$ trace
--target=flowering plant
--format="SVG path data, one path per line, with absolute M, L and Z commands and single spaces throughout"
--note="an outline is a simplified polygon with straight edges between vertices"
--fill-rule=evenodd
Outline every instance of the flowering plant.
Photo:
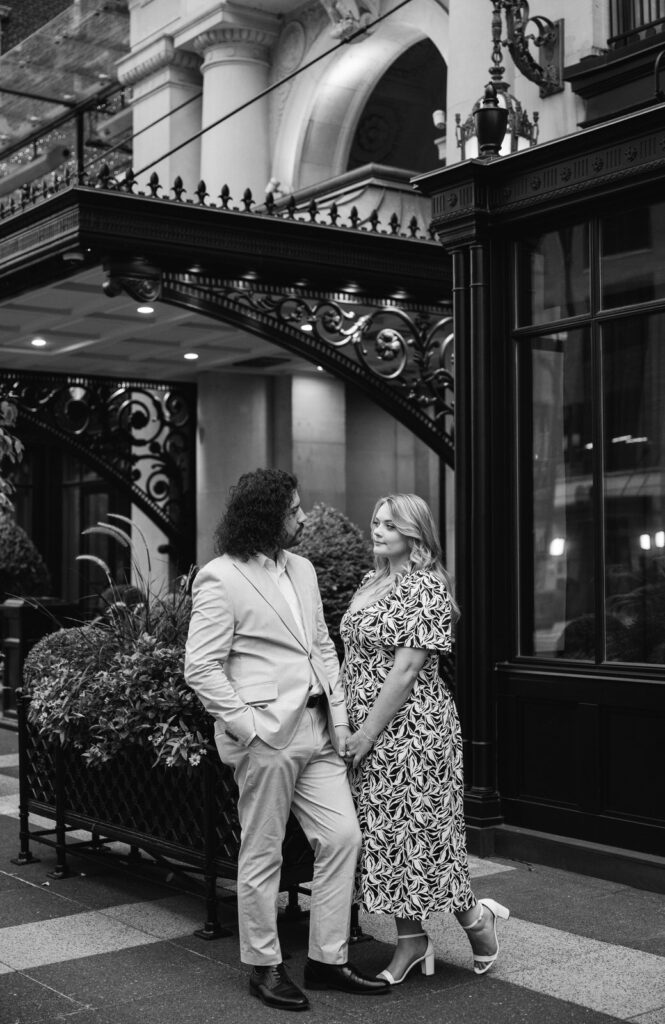
M 120 600 L 127 588 L 114 585 L 106 565 L 94 556 L 78 556 L 103 565 L 110 583 L 107 607 L 97 621 L 65 629 L 44 636 L 29 653 L 24 666 L 23 692 L 30 697 L 28 719 L 44 736 L 79 749 L 86 764 L 96 767 L 109 761 L 128 745 L 138 744 L 154 750 L 156 764 L 196 767 L 206 754 L 211 735 L 210 718 L 184 679 L 184 648 L 191 609 L 190 589 L 191 575 L 181 578 L 166 596 L 155 596 L 147 586 L 131 588 L 138 600 L 131 605 Z M 113 525 L 111 534 L 132 544 L 126 531 Z M 91 530 L 104 529 L 104 523 Z

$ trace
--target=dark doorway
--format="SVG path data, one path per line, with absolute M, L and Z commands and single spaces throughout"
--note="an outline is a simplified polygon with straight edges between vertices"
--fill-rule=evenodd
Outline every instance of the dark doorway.
M 434 140 L 438 133 L 432 122 L 432 111 L 446 108 L 446 90 L 447 68 L 439 52 L 430 40 L 424 40 L 411 47 L 397 59 L 383 76 L 367 102 L 356 129 L 351 148 L 347 171 L 369 163 L 376 163 L 418 172 L 425 172 L 441 166 Z

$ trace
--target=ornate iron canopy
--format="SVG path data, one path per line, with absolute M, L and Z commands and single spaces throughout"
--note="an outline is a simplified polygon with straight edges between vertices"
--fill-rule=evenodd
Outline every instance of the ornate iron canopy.
M 236 323 L 276 341 L 280 346 L 321 365 L 364 390 L 367 394 L 402 421 L 451 465 L 453 461 L 453 387 L 453 337 L 451 308 L 404 307 L 388 300 L 356 298 L 347 293 L 320 294 L 301 289 L 264 289 L 246 281 L 222 281 L 190 274 L 164 274 L 161 294 L 164 300 Z
M 123 290 L 142 302 L 160 299 L 244 327 L 352 382 L 412 430 L 452 465 L 453 377 L 449 257 L 415 223 L 404 232 L 393 217 L 383 229 L 377 212 L 363 221 L 354 209 L 348 225 L 340 224 L 336 209 L 325 212 L 331 222 L 322 225 L 314 200 L 303 211 L 290 201 L 278 208 L 269 197 L 262 209 L 254 212 L 251 194 L 244 193 L 241 210 L 234 206 L 226 188 L 220 190 L 221 205 L 209 204 L 206 183 L 198 183 L 196 203 L 183 201 L 183 182 L 176 180 L 172 199 L 159 198 L 162 187 L 153 175 L 149 196 L 134 193 L 134 178 L 119 184 L 105 173 L 96 186 L 59 187 L 53 195 L 30 195 L 20 211 L 9 208 L 0 227 L 0 268 L 8 291 L 25 291 L 36 285 L 36 267 L 45 281 L 66 275 L 62 255 L 76 249 L 84 266 L 103 261 L 109 277 L 104 289 L 110 297 Z

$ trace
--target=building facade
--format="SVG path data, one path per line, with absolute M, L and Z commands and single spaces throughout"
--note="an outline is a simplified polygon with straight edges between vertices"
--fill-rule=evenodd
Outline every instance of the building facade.
M 465 735 L 469 834 L 478 851 L 589 851 L 597 866 L 601 846 L 615 851 L 607 861 L 656 858 L 665 850 L 665 784 L 658 754 L 665 690 L 665 358 L 661 338 L 661 178 L 665 165 L 665 143 L 660 137 L 660 56 L 665 50 L 665 4 L 555 0 L 539 7 L 499 0 L 222 3 L 197 0 L 140 0 L 101 5 L 80 0 L 0 58 L 0 89 L 28 66 L 17 108 L 0 107 L 6 189 L 0 231 L 7 296 L 0 307 L 0 368 L 11 374 L 52 373 L 115 377 L 196 385 L 196 559 L 204 561 L 227 488 L 245 468 L 277 463 L 298 473 L 305 504 L 324 500 L 364 526 L 377 494 L 413 489 L 430 501 L 439 519 L 464 610 L 457 645 L 457 690 Z M 32 154 L 69 151 L 51 175 L 119 194 L 86 232 L 71 230 L 71 251 L 82 261 L 38 271 L 40 256 L 19 256 L 57 208 L 62 241 L 66 190 L 10 191 Z M 351 231 L 319 268 L 310 261 L 287 279 L 297 248 L 281 229 L 268 237 L 257 228 L 250 261 L 224 220 L 215 262 L 211 206 L 236 210 L 247 239 L 249 218 L 310 221 L 322 243 L 343 224 L 380 236 L 375 249 L 355 246 Z M 59 26 L 91 64 L 90 30 L 94 18 L 110 18 L 107 49 L 99 37 L 97 84 L 80 93 L 51 67 L 51 95 L 75 97 L 31 126 L 40 42 Z M 373 317 L 376 363 L 356 379 L 339 354 L 366 337 L 298 318 L 301 344 L 267 318 L 266 303 L 280 298 L 332 309 L 339 320 Z M 149 510 L 100 485 L 80 458 L 60 470 L 80 511 L 66 520 L 81 525 L 92 509 L 121 507 L 147 532 L 157 529 Z M 109 302 L 100 292 L 104 278 L 123 281 L 123 230 L 131 258 L 148 256 L 162 274 L 153 313 L 137 315 L 131 291 Z M 436 425 L 453 411 L 412 383 L 454 377 L 454 470 L 449 426 L 416 431 L 407 411 L 369 386 L 378 369 L 381 388 L 400 384 Z M 482 93 L 489 80 L 509 117 L 496 152 L 487 146 Z M 406 283 L 410 252 L 426 253 L 420 283 Z M 427 352 L 427 368 L 399 363 L 400 337 L 409 353 Z M 145 226 L 132 240 L 128 198 L 140 218 L 153 198 Z M 28 465 L 23 491 L 26 522 L 36 478 Z M 242 315 L 230 296 L 231 281 L 257 316 Z M 45 336 L 43 355 L 29 346 L 37 330 Z M 174 200 L 185 207 L 182 216 L 166 214 Z M 394 237 L 395 262 L 381 262 Z M 319 347 L 304 344 L 313 323 Z M 168 548 L 168 539 L 155 531 L 154 546 Z

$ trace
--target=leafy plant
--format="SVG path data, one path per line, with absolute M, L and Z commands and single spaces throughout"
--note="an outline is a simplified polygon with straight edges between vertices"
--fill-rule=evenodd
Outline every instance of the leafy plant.
M 317 503 L 308 513 L 301 540 L 296 551 L 308 558 L 316 569 L 326 622 L 332 638 L 341 656 L 343 652 L 339 632 L 340 621 L 364 573 L 373 566 L 372 548 L 360 529 L 341 512 L 322 503 Z
M 2 507 L 0 511 L 0 593 L 21 597 L 44 596 L 51 593 L 51 581 L 49 572 L 42 558 L 34 544 L 25 531 L 16 523 L 12 508 Z
M 24 691 L 30 696 L 29 719 L 45 736 L 80 749 L 84 761 L 92 767 L 109 761 L 129 744 L 139 744 L 153 749 L 156 764 L 196 766 L 206 754 L 210 735 L 210 718 L 184 679 L 184 647 L 191 610 L 190 577 L 182 577 L 166 596 L 152 593 L 149 579 L 143 579 L 133 558 L 139 584 L 134 593 L 140 599 L 131 604 L 111 598 L 124 595 L 124 589 L 113 582 L 108 566 L 94 555 L 81 555 L 78 559 L 94 561 L 106 574 L 111 596 L 103 613 L 94 623 L 59 631 L 42 638 L 29 653 L 24 668 Z M 84 532 L 105 532 L 133 550 L 131 536 L 124 528 L 104 522 Z M 124 517 L 113 515 L 113 519 L 128 522 Z

